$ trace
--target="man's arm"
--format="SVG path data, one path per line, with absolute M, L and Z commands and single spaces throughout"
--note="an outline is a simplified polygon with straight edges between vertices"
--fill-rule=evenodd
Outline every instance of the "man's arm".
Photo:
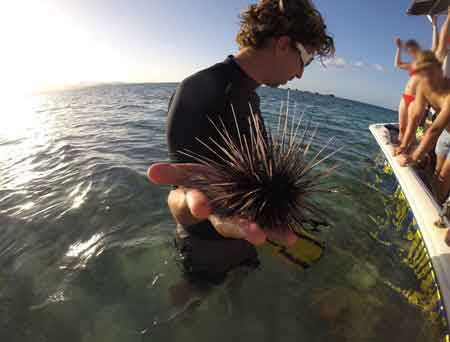
M 194 152 L 198 152 L 201 145 L 197 139 L 204 141 L 208 140 L 208 134 L 211 129 L 211 125 L 208 119 L 208 115 L 211 115 L 209 107 L 211 95 L 205 87 L 197 80 L 188 79 L 182 82 L 179 86 L 169 106 L 167 129 L 167 138 L 170 161 L 180 163 L 195 162 L 193 159 L 180 153 L 188 150 Z
M 397 69 L 409 69 L 411 66 L 411 64 L 402 62 L 401 57 L 402 41 L 399 39 L 401 38 L 396 38 L 395 43 L 397 47 L 394 64 Z
M 448 48 L 450 36 L 450 6 L 449 9 L 449 13 L 442 27 L 442 28 L 437 49 L 435 53 L 436 56 L 440 62 L 443 62 L 448 53 Z
M 208 104 L 215 101 L 214 96 L 214 89 L 204 87 L 195 81 L 189 80 L 183 82 L 170 103 L 168 123 L 168 138 L 170 157 L 173 162 L 185 164 L 174 164 L 162 163 L 153 165 L 148 172 L 148 177 L 153 183 L 163 185 L 177 185 L 177 189 L 171 191 L 168 198 L 169 209 L 177 223 L 184 226 L 190 226 L 205 220 L 209 220 L 217 232 L 226 238 L 243 239 L 255 245 L 262 245 L 269 238 L 285 245 L 292 245 L 297 239 L 296 235 L 290 231 L 282 232 L 266 232 L 255 223 L 239 218 L 221 218 L 212 214 L 208 198 L 201 192 L 192 188 L 191 179 L 200 173 L 214 177 L 214 172 L 209 168 L 198 164 L 184 156 L 180 156 L 178 152 L 185 150 L 199 151 L 197 138 L 206 141 L 211 131 L 210 123 L 207 116 L 215 113 L 209 113 Z M 186 164 L 186 160 L 195 164 Z
M 416 98 L 412 105 L 411 111 L 408 115 L 408 123 L 401 144 L 399 148 L 395 153 L 398 154 L 405 152 L 408 148 L 412 142 L 416 134 L 417 128 L 423 118 L 425 114 L 427 102 L 421 84 L 419 84 L 417 89 Z
M 450 100 L 447 99 L 441 111 L 432 125 L 426 132 L 419 145 L 412 154 L 411 158 L 413 162 L 417 162 L 436 145 L 436 143 L 444 129 L 446 129 L 450 123 Z
M 219 234 L 226 238 L 243 239 L 257 246 L 266 243 L 266 234 L 256 224 L 239 218 L 224 218 L 211 214 L 211 210 L 209 205 L 209 201 L 204 194 L 197 190 L 185 188 L 181 188 L 172 191 L 169 195 L 168 202 L 169 208 L 176 222 L 184 226 L 190 226 L 208 219 Z M 291 243 L 285 240 L 286 245 Z M 277 240 L 283 241 L 283 238 Z
M 207 117 L 209 96 L 206 91 L 201 92 L 202 88 L 202 84 L 198 84 L 198 80 L 183 80 L 172 98 L 169 105 L 168 120 L 167 137 L 169 149 L 170 160 L 177 163 L 196 162 L 195 160 L 190 160 L 190 157 L 180 154 L 183 151 L 198 151 L 198 139 L 207 140 L 206 135 L 210 129 L 210 124 Z M 193 225 L 207 219 L 209 215 L 208 199 L 203 194 L 196 190 L 190 189 L 188 185 L 184 184 L 183 171 L 175 165 L 176 166 L 170 169 L 174 178 L 172 185 L 176 185 L 179 187 L 171 191 L 168 198 L 168 206 L 176 222 L 184 226 L 188 226 Z M 193 174 L 205 172 L 201 165 L 191 164 L 190 170 Z M 160 174 L 156 171 L 156 175 Z

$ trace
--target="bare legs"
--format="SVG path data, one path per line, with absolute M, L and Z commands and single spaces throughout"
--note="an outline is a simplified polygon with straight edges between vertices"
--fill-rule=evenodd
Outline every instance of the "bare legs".
M 439 204 L 443 203 L 447 198 L 448 194 L 450 190 L 450 160 L 445 157 L 447 156 L 437 156 L 437 160 L 435 173 L 433 181 L 433 190 L 436 196 Z
M 443 156 L 438 156 L 437 159 L 436 172 L 434 176 L 433 183 L 433 189 L 436 196 L 439 204 L 441 204 L 446 201 L 448 194 L 450 190 L 450 160 Z M 448 246 L 450 246 L 450 230 L 448 230 L 446 236 L 445 241 Z
M 400 145 L 407 127 L 408 121 L 408 107 L 403 97 L 402 97 L 400 102 L 398 111 L 399 113 L 399 128 L 400 132 L 399 134 L 398 141 L 399 145 Z

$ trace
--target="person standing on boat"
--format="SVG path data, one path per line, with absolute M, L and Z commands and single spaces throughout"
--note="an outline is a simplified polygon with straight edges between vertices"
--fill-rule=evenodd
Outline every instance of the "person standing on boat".
M 439 137 L 435 150 L 437 158 L 434 178 L 433 181 L 433 188 L 438 199 L 444 201 L 448 193 L 450 181 L 450 146 L 448 133 L 442 130 L 442 137 Z M 437 47 L 433 52 L 438 62 L 442 64 L 441 73 L 442 80 L 450 79 L 450 60 L 448 56 L 450 52 L 449 46 L 450 34 L 450 6 L 448 15 L 442 27 L 442 29 Z M 396 154 L 405 153 L 415 139 L 416 130 L 420 122 L 422 121 L 425 114 L 427 102 L 415 102 L 410 113 L 407 128 L 401 144 L 394 152 Z M 438 93 L 440 85 L 428 82 L 429 87 L 426 86 L 426 79 L 420 81 L 417 90 L 418 93 L 421 88 L 420 84 L 424 83 L 423 87 L 427 93 Z M 436 101 L 427 101 L 435 109 L 439 116 L 442 110 L 440 105 L 436 105 Z M 432 47 L 436 47 L 435 42 Z M 429 149 L 433 150 L 433 146 Z
M 406 137 L 415 134 L 415 130 L 424 115 L 427 103 L 428 103 L 439 112 L 436 119 L 433 123 L 427 130 L 420 143 L 411 154 L 403 153 L 396 158 L 401 166 L 405 166 L 420 162 L 436 145 L 437 162 L 434 180 L 433 181 L 433 189 L 438 201 L 441 203 L 445 201 L 448 195 L 450 188 L 450 83 L 450 79 L 446 78 L 442 71 L 442 63 L 432 51 L 424 51 L 418 54 L 417 61 L 414 66 L 416 72 L 422 79 L 418 86 L 415 106 L 411 118 L 411 124 L 407 127 Z
M 312 61 L 314 56 L 327 57 L 334 54 L 334 41 L 327 33 L 324 20 L 310 0 L 264 0 L 252 5 L 241 14 L 241 27 L 236 39 L 241 49 L 235 56 L 229 56 L 226 60 L 187 78 L 178 87 L 169 104 L 167 137 L 171 164 L 166 163 L 153 165 L 148 172 L 149 179 L 156 184 L 178 186 L 169 194 L 168 205 L 177 225 L 177 244 L 184 257 L 186 271 L 202 278 L 222 279 L 229 270 L 244 264 L 257 262 L 255 246 L 262 244 L 269 238 L 286 245 L 292 245 L 298 238 L 291 231 L 267 233 L 255 223 L 236 218 L 221 218 L 210 214 L 209 198 L 199 191 L 186 187 L 190 179 L 201 173 L 209 172 L 206 168 L 195 164 L 195 160 L 179 153 L 186 150 L 222 162 L 216 155 L 212 154 L 199 141 L 221 140 L 209 119 L 211 115 L 219 116 L 226 127 L 234 127 L 233 107 L 236 114 L 241 134 L 249 131 L 250 104 L 254 112 L 262 119 L 259 106 L 260 102 L 256 89 L 263 84 L 273 87 L 278 87 L 295 78 L 301 78 L 305 69 Z
M 419 82 L 419 78 L 412 67 L 412 64 L 415 60 L 417 55 L 421 50 L 419 44 L 413 40 L 408 40 L 404 45 L 400 38 L 396 38 L 395 44 L 396 42 L 397 50 L 395 60 L 395 68 L 408 71 L 410 77 L 401 98 L 398 111 L 399 113 L 399 133 L 398 140 L 400 145 L 407 127 L 408 119 L 408 114 L 409 108 L 415 99 L 417 87 Z M 404 47 L 406 53 L 411 57 L 412 63 L 404 63 L 401 58 L 401 52 Z
M 409 106 L 408 111 L 401 111 L 405 107 L 401 104 L 406 100 L 402 97 L 402 102 L 400 103 L 399 116 L 400 133 L 399 138 L 399 145 L 393 151 L 394 155 L 398 155 L 407 151 L 408 149 L 415 140 L 416 130 L 421 120 L 418 122 L 412 118 L 415 115 L 421 110 L 416 108 L 414 99 Z M 432 21 L 433 25 L 433 38 L 432 51 L 435 55 L 438 61 L 443 64 L 443 70 L 445 77 L 450 78 L 450 61 L 447 57 L 449 53 L 450 25 L 450 15 L 447 16 L 447 18 L 442 26 L 442 30 L 439 36 L 437 22 L 437 17 L 433 17 Z M 405 90 L 405 94 L 408 95 L 407 93 L 410 83 L 415 86 L 409 89 L 414 91 L 414 98 L 415 100 L 420 79 L 414 69 L 414 64 L 398 64 L 404 68 L 408 65 L 414 74 L 410 79 Z M 413 49 L 414 56 L 417 56 L 421 51 Z M 418 114 L 423 118 L 425 112 Z M 450 6 L 449 8 L 449 14 L 450 14 Z
M 410 77 L 407 83 L 401 98 L 398 111 L 399 111 L 399 131 L 398 143 L 399 147 L 395 150 L 395 154 L 399 154 L 404 151 L 402 142 L 407 128 L 409 115 L 414 101 L 416 97 L 417 88 L 420 81 L 420 79 L 416 74 L 413 65 L 418 55 L 422 50 L 419 44 L 414 40 L 409 40 L 404 43 L 397 37 L 395 41 L 397 48 L 395 59 L 395 68 L 402 70 L 407 70 Z M 437 16 L 433 16 L 432 21 L 433 32 L 432 37 L 432 51 L 436 53 L 437 56 L 442 56 L 446 51 L 445 46 L 441 46 L 439 43 L 438 22 Z M 410 63 L 403 62 L 401 56 L 401 52 L 404 47 L 407 54 L 411 59 Z

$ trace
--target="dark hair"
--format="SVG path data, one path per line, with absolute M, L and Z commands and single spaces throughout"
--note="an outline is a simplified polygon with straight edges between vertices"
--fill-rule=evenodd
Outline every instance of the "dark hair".
M 333 55 L 335 51 L 334 41 L 332 37 L 327 34 L 326 26 L 323 18 L 320 13 L 309 0 L 261 0 L 259 4 L 255 4 L 251 5 L 241 13 L 241 27 L 237 37 L 237 42 L 241 48 L 246 47 L 260 48 L 265 46 L 269 39 L 284 36 L 289 36 L 293 41 L 312 46 L 320 57 L 327 57 Z
M 415 40 L 410 40 L 406 41 L 404 45 L 405 45 L 406 48 L 413 48 L 420 49 L 420 47 L 419 43 Z

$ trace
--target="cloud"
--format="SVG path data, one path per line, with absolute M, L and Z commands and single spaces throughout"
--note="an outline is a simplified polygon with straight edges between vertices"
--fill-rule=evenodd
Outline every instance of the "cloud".
M 385 69 L 382 65 L 378 64 L 374 64 L 373 67 L 373 68 L 378 71 L 383 72 L 385 71 Z
M 346 69 L 355 70 L 360 69 L 371 68 L 377 71 L 381 72 L 385 72 L 386 68 L 383 66 L 379 64 L 370 64 L 360 60 L 354 62 L 350 62 L 345 59 L 341 57 L 332 57 L 334 58 L 330 58 L 323 61 L 323 65 L 328 68 Z
M 323 64 L 328 67 L 333 67 L 343 69 L 341 68 L 346 68 L 348 65 L 345 59 L 344 59 L 340 57 L 332 57 L 334 58 L 330 58 L 323 61 Z

